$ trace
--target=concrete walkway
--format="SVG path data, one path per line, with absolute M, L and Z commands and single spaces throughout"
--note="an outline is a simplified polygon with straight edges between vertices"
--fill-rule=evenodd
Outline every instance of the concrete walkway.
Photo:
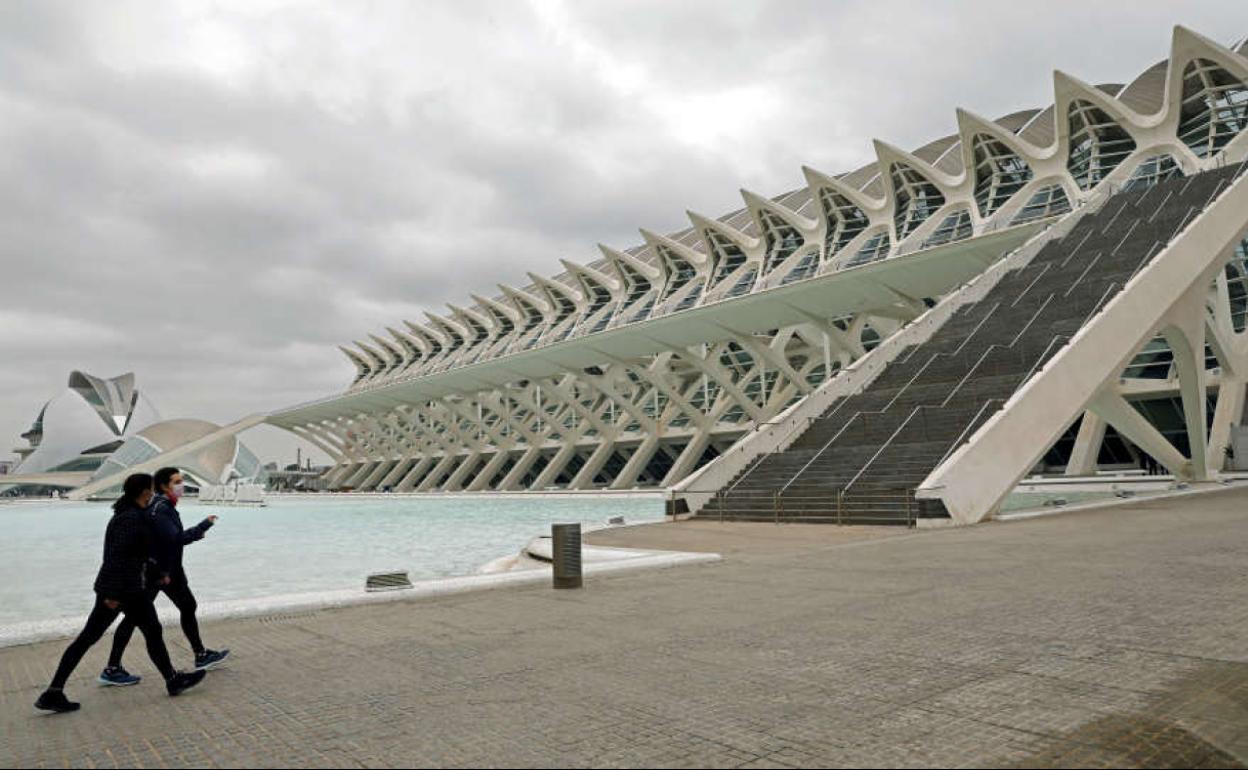
M 186 697 L 168 700 L 153 682 L 125 690 L 100 690 L 87 682 L 103 662 L 104 648 L 93 650 L 69 690 L 85 704 L 80 714 L 39 716 L 29 706 L 49 676 L 63 641 L 0 650 L 0 765 L 39 766 L 771 766 L 1149 766 L 1240 767 L 1248 758 L 1248 494 L 1229 493 L 971 528 L 901 532 L 793 525 L 668 524 L 602 534 L 603 544 L 719 548 L 723 562 L 591 580 L 583 591 L 559 592 L 537 587 L 209 624 L 206 639 L 235 649 L 235 662 Z M 152 673 L 137 644 L 128 658 L 140 674 Z

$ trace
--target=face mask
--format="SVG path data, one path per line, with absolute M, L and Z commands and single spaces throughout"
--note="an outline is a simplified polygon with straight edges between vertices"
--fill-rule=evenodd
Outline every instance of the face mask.
M 184 496 L 185 488 L 184 483 L 179 483 L 172 486 L 170 496 L 175 502 Z

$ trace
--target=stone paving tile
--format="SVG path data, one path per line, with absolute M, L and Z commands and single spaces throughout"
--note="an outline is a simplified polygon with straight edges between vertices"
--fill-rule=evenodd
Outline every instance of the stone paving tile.
M 593 579 L 579 593 L 527 587 L 437 599 L 204 624 L 206 639 L 235 649 L 233 662 L 185 697 L 169 700 L 153 682 L 122 690 L 100 690 L 89 685 L 106 652 L 93 649 L 69 687 L 85 711 L 62 717 L 37 716 L 30 708 L 65 642 L 0 649 L 0 765 L 43 767 L 826 767 L 1244 766 L 1248 743 L 1248 495 L 1238 493 L 1007 524 L 855 540 L 847 545 L 808 543 L 797 528 L 755 553 L 737 543 L 720 564 Z M 180 662 L 189 656 L 176 628 L 168 634 Z M 137 648 L 126 661 L 140 674 L 151 671 Z

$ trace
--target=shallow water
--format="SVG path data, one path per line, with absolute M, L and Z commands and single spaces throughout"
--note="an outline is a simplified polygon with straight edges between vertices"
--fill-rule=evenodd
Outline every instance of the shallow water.
M 300 593 L 361 588 L 368 572 L 406 569 L 414 580 L 471 574 L 490 560 L 516 554 L 533 537 L 548 533 L 551 522 L 579 522 L 586 526 L 602 525 L 610 516 L 623 516 L 628 523 L 661 520 L 664 506 L 658 497 L 582 496 L 504 498 L 308 496 L 271 498 L 265 508 L 223 507 L 186 502 L 179 506 L 186 527 L 212 513 L 221 518 L 205 539 L 186 547 L 184 563 L 200 604 Z M 85 616 L 93 603 L 92 584 L 101 559 L 103 534 L 110 512 L 106 503 L 46 503 L 0 504 L 0 627 Z

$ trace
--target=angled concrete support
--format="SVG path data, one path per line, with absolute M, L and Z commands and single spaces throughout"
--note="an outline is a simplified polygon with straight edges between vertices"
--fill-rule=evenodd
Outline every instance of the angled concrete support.
M 1089 410 L 1113 427 L 1121 435 L 1150 455 L 1178 478 L 1191 478 L 1193 474 L 1192 464 L 1136 409 L 1121 396 L 1109 389 L 1099 394 L 1089 406 Z
M 1094 412 L 1086 411 L 1082 418 L 1070 459 L 1065 470 L 1066 476 L 1086 476 L 1095 474 L 1098 466 L 1098 458 L 1106 430 L 1106 421 Z

